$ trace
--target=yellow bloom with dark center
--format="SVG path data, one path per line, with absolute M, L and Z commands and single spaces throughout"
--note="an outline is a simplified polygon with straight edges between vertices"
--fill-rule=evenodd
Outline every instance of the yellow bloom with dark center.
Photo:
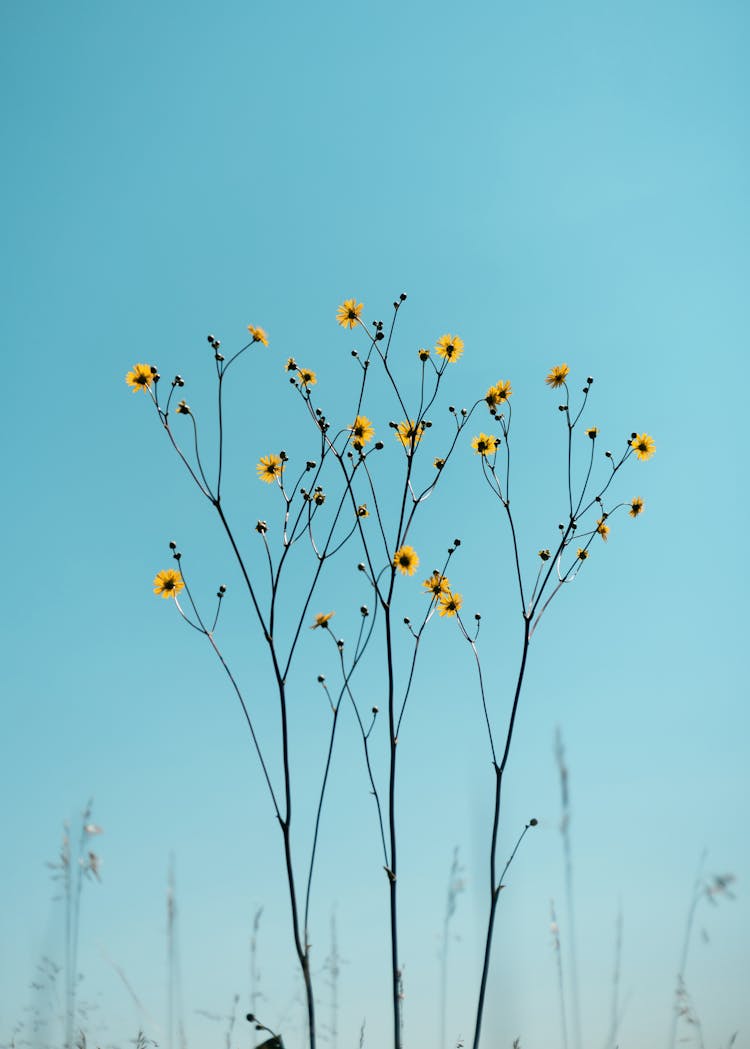
M 423 423 L 416 424 L 414 420 L 407 420 L 398 424 L 396 428 L 396 435 L 404 447 L 409 448 L 418 444 L 422 437 Z
M 296 361 L 293 357 L 289 357 L 284 367 L 286 371 L 296 371 L 298 367 Z
M 464 342 L 460 337 L 449 334 L 445 334 L 438 339 L 435 349 L 438 355 L 444 358 L 449 362 L 454 362 L 459 359 L 463 352 Z
M 371 422 L 367 417 L 358 415 L 350 428 L 351 434 L 351 441 L 355 449 L 361 450 L 363 446 L 371 440 L 374 435 L 374 428 Z
M 319 489 L 314 492 L 313 499 L 314 503 L 319 506 L 324 503 L 326 498 L 325 494 L 322 489 Z
M 358 324 L 363 307 L 362 303 L 357 304 L 355 299 L 344 300 L 344 303 L 338 307 L 337 314 L 337 321 L 339 325 L 352 329 Z
M 577 556 L 579 560 L 583 561 L 588 558 L 589 554 L 588 550 L 581 548 L 577 548 Z
M 553 367 L 548 374 L 545 380 L 546 384 L 554 389 L 558 388 L 564 384 L 570 370 L 567 364 L 563 364 Z
M 183 589 L 185 585 L 179 572 L 172 569 L 168 569 L 158 572 L 153 581 L 154 593 L 164 598 L 174 597 Z
M 261 457 L 256 467 L 259 478 L 266 483 L 271 483 L 275 480 L 281 477 L 283 469 L 283 463 L 280 457 L 274 454 Z
M 538 551 L 538 555 L 543 562 L 545 562 L 551 558 L 551 554 L 549 549 L 542 549 Z
M 365 518 L 369 516 L 369 511 L 366 504 L 362 504 L 358 505 L 357 510 L 357 516 L 360 518 Z
M 655 440 L 646 433 L 637 435 L 631 440 L 630 444 L 639 460 L 645 461 L 651 458 L 655 452 Z
M 472 439 L 472 446 L 477 454 L 485 457 L 496 452 L 500 442 L 498 438 L 491 435 L 482 434 Z
M 506 402 L 512 393 L 511 381 L 500 381 L 489 388 L 485 397 L 486 402 L 491 409 L 501 403 Z
M 301 384 L 307 388 L 317 383 L 316 373 L 311 370 L 303 368 L 298 368 L 297 373 L 298 379 Z
M 644 509 L 644 500 L 639 497 L 635 497 L 630 504 L 629 516 L 634 518 L 640 515 Z
M 126 383 L 135 391 L 141 389 L 145 392 L 150 386 L 153 380 L 153 373 L 150 365 L 139 363 L 134 366 L 132 371 L 128 372 L 125 378 Z
M 319 627 L 326 627 L 329 621 L 335 613 L 333 611 L 328 613 L 318 613 L 315 617 L 315 622 L 311 625 L 310 629 L 315 629 Z
M 436 470 L 441 471 L 445 464 L 445 459 L 443 458 L 437 457 L 433 460 L 433 464 Z
M 176 410 L 177 413 L 187 415 L 191 414 L 190 408 L 184 400 L 181 400 L 178 404 Z
M 250 325 L 248 325 L 248 331 L 252 337 L 253 342 L 259 342 L 268 347 L 268 337 L 266 332 L 263 328 Z
M 610 527 L 606 524 L 604 518 L 600 518 L 597 522 L 596 531 L 606 543 L 607 539 L 610 531 Z
M 450 587 L 448 578 L 437 571 L 433 571 L 432 575 L 427 579 L 423 581 L 423 587 L 436 599 L 449 592 Z
M 585 433 L 591 440 L 595 440 L 598 435 L 598 427 L 591 427 L 586 429 Z
M 429 349 L 421 348 L 418 352 L 419 359 L 423 362 L 425 362 L 429 359 L 430 355 Z
M 453 593 L 449 591 L 439 598 L 439 614 L 441 617 L 446 616 L 455 616 L 462 606 L 462 596 L 458 593 Z
M 412 546 L 404 545 L 398 549 L 394 555 L 393 562 L 394 566 L 404 575 L 413 575 L 419 563 L 419 558 Z

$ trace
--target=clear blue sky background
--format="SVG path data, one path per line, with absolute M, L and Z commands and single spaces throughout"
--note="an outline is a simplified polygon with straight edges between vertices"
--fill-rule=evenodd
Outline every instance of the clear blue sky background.
M 394 294 L 409 292 L 398 343 L 405 364 L 445 331 L 461 333 L 467 350 L 450 374 L 456 404 L 469 404 L 500 377 L 514 382 L 515 498 L 526 552 L 552 544 L 564 509 L 562 421 L 543 375 L 564 359 L 576 378 L 597 377 L 586 418 L 613 448 L 633 429 L 655 435 L 657 457 L 630 465 L 620 493 L 647 500 L 641 520 L 620 519 L 537 633 L 508 781 L 503 856 L 528 816 L 541 822 L 524 844 L 501 904 L 486 1045 L 561 1046 L 548 904 L 554 896 L 568 944 L 553 734 L 561 726 L 569 764 L 584 1047 L 602 1045 L 608 1023 L 617 908 L 624 912 L 622 1046 L 665 1045 L 677 962 L 695 867 L 705 847 L 707 872 L 735 872 L 739 899 L 700 915 L 687 978 L 711 1047 L 740 1030 L 737 1046 L 750 1046 L 747 798 L 746 415 L 750 11 L 742 2 L 518 3 L 266 3 L 4 4 L 0 15 L 4 311 L 3 718 L 0 770 L 4 862 L 0 866 L 0 1040 L 34 1007 L 54 1011 L 29 985 L 42 955 L 60 956 L 62 920 L 45 861 L 55 858 L 62 824 L 94 796 L 104 881 L 85 887 L 81 931 L 82 995 L 99 1006 L 90 1031 L 97 1044 L 124 1044 L 139 1028 L 166 1043 L 165 890 L 170 853 L 177 871 L 187 1043 L 220 1045 L 224 1028 L 200 1013 L 247 1009 L 250 924 L 259 905 L 263 1014 L 299 1045 L 300 1012 L 283 895 L 278 835 L 236 706 L 209 651 L 149 589 L 177 537 L 205 594 L 230 583 L 222 641 L 248 684 L 262 696 L 268 672 L 212 515 L 177 467 L 144 397 L 128 392 L 122 376 L 137 361 L 185 375 L 187 400 L 208 417 L 213 399 L 207 331 L 238 347 L 248 322 L 266 326 L 272 345 L 237 367 L 230 397 L 230 491 L 245 538 L 257 517 L 273 517 L 275 492 L 254 480 L 256 457 L 283 446 L 306 456 L 310 431 L 281 366 L 289 354 L 318 371 L 318 403 L 349 421 L 354 337 L 335 327 L 335 306 L 351 294 L 365 301 L 367 318 L 386 314 Z M 403 846 L 401 863 L 407 1040 L 414 1048 L 437 1044 L 438 945 L 451 855 L 458 845 L 466 883 L 453 925 L 449 1033 L 469 1037 L 484 913 L 486 838 L 492 782 L 469 655 L 452 622 L 433 623 L 402 741 Z M 312 923 L 316 965 L 324 962 L 334 908 L 341 942 L 340 1046 L 355 1044 L 364 1017 L 369 1048 L 388 1038 L 386 894 L 359 750 L 348 719 L 335 760 Z M 428 569 L 455 534 L 465 540 L 454 573 L 469 609 L 483 611 L 484 657 L 497 718 L 507 706 L 519 635 L 504 524 L 465 446 L 414 538 Z M 308 633 L 295 686 L 300 728 L 294 740 L 299 788 L 318 773 L 327 713 L 313 678 L 334 668 L 324 637 Z M 366 595 L 344 561 L 318 602 L 346 632 Z M 381 431 L 396 411 L 384 396 L 367 406 Z M 405 612 L 419 605 L 417 576 L 399 589 Z M 382 699 L 374 675 L 359 684 L 365 704 Z M 144 1007 L 137 1008 L 115 967 L 125 974 Z M 329 991 L 321 979 L 321 1013 L 327 1018 Z

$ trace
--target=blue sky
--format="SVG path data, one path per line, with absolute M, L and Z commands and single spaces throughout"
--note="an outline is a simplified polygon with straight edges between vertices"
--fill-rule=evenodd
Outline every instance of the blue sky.
M 165 892 L 170 854 L 176 863 L 187 1042 L 222 1040 L 223 1027 L 197 1011 L 226 1014 L 236 993 L 247 999 L 251 918 L 263 904 L 259 946 L 266 1014 L 296 1046 L 300 1012 L 283 897 L 278 834 L 233 700 L 208 649 L 149 588 L 176 537 L 205 593 L 229 583 L 222 638 L 236 666 L 261 694 L 269 674 L 210 509 L 187 484 L 142 396 L 129 393 L 122 377 L 139 360 L 185 376 L 188 401 L 209 418 L 214 395 L 206 332 L 239 347 L 248 322 L 265 326 L 271 345 L 238 365 L 228 396 L 230 497 L 246 527 L 273 513 L 273 492 L 254 480 L 256 458 L 282 446 L 304 458 L 311 435 L 281 365 L 291 355 L 318 372 L 318 402 L 348 422 L 355 371 L 348 351 L 361 343 L 334 324 L 337 303 L 355 294 L 369 317 L 386 316 L 395 294 L 407 291 L 396 344 L 407 375 L 417 347 L 458 331 L 467 348 L 449 375 L 453 403 L 469 405 L 500 377 L 514 382 L 514 501 L 529 556 L 553 542 L 564 509 L 562 421 L 543 376 L 564 359 L 577 382 L 596 377 L 586 418 L 613 447 L 634 429 L 655 435 L 657 456 L 628 466 L 621 496 L 647 500 L 640 520 L 623 519 L 549 611 L 535 639 L 507 788 L 503 856 L 530 815 L 541 821 L 516 861 L 499 920 L 487 1031 L 489 1045 L 561 1046 L 548 906 L 553 896 L 567 935 L 554 732 L 560 726 L 570 767 L 578 952 L 585 1047 L 602 1043 L 607 1032 L 617 909 L 623 910 L 622 1045 L 665 1045 L 677 962 L 695 868 L 705 848 L 707 873 L 734 872 L 738 899 L 702 914 L 687 977 L 709 1044 L 748 1045 L 748 917 L 746 611 L 742 524 L 747 518 L 743 373 L 748 332 L 748 8 L 741 3 L 426 4 L 132 4 L 4 5 L 1 16 L 6 361 L 21 375 L 3 410 L 6 491 L 1 792 L 6 861 L 1 869 L 0 1038 L 5 1041 L 34 997 L 29 987 L 40 957 L 60 954 L 62 917 L 45 862 L 55 858 L 62 824 L 94 797 L 103 882 L 85 887 L 80 960 L 101 1043 L 122 1045 L 140 1027 L 166 1045 Z M 450 622 L 431 627 L 403 740 L 401 873 L 407 1033 L 411 1044 L 436 1044 L 437 945 L 453 848 L 458 847 L 466 881 L 455 919 L 448 1031 L 469 1037 L 481 937 L 491 780 L 469 653 Z M 335 908 L 342 956 L 340 1042 L 354 1044 L 364 1017 L 370 1046 L 388 1034 L 385 894 L 358 744 L 347 721 L 335 756 L 315 905 L 316 955 L 322 965 Z M 467 607 L 483 612 L 483 656 L 500 720 L 519 654 L 507 535 L 467 441 L 414 537 L 426 568 L 456 534 L 464 539 L 455 570 Z M 317 777 L 326 712 L 313 678 L 330 667 L 317 631 L 308 637 L 296 684 L 298 783 Z M 366 597 L 345 565 L 319 597 L 345 630 Z M 369 408 L 381 433 L 396 409 L 376 393 Z M 417 579 L 401 584 L 405 610 L 416 599 Z M 116 970 L 138 991 L 139 1011 Z M 379 687 L 366 677 L 362 702 Z

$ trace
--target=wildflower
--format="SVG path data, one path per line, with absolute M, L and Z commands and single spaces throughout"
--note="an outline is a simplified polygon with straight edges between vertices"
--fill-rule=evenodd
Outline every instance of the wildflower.
M 150 386 L 153 380 L 153 372 L 151 366 L 139 363 L 134 366 L 133 370 L 127 373 L 125 380 L 128 385 L 135 391 L 141 389 L 145 392 Z
M 421 422 L 417 424 L 412 420 L 406 420 L 396 426 L 396 435 L 401 442 L 403 446 L 407 448 L 416 446 L 422 438 L 423 425 Z
M 484 457 L 495 453 L 500 442 L 496 436 L 482 434 L 472 439 L 472 446 L 476 453 Z
M 439 472 L 443 468 L 445 464 L 445 458 L 436 457 L 433 461 L 434 466 Z
M 404 575 L 413 575 L 419 563 L 419 558 L 412 546 L 404 545 L 398 549 L 394 555 L 393 562 L 394 566 Z
M 639 460 L 645 461 L 651 458 L 655 451 L 655 442 L 653 438 L 644 433 L 639 435 L 635 434 L 630 442 L 630 445 Z
M 298 367 L 296 361 L 293 357 L 289 357 L 284 367 L 286 371 L 296 371 Z
M 302 368 L 298 368 L 297 371 L 298 379 L 303 386 L 308 387 L 317 383 L 316 373 L 308 369 Z
M 437 571 L 433 571 L 432 575 L 427 579 L 423 581 L 423 587 L 436 599 L 449 592 L 449 582 L 448 578 Z
M 635 518 L 643 512 L 644 506 L 644 500 L 639 497 L 634 497 L 630 504 L 629 516 Z
M 327 625 L 329 621 L 335 613 L 333 611 L 328 613 L 318 613 L 315 617 L 315 622 L 311 625 L 310 629 L 315 629 L 319 627 L 328 628 Z
M 180 573 L 172 569 L 167 569 L 158 572 L 153 581 L 154 593 L 165 598 L 174 597 L 177 593 L 185 587 Z
M 596 527 L 596 531 L 606 543 L 610 530 L 609 526 L 605 522 L 605 518 L 600 518 L 597 522 Z
M 592 441 L 595 440 L 598 435 L 598 427 L 591 427 L 586 429 L 585 433 Z
M 446 616 L 455 616 L 462 606 L 462 595 L 448 591 L 439 598 L 439 614 L 441 617 Z
M 360 518 L 365 518 L 369 516 L 369 511 L 365 503 L 358 505 L 357 510 L 357 516 Z
M 495 408 L 499 403 L 507 402 L 509 397 L 512 393 L 512 389 L 510 381 L 500 381 L 488 389 L 485 400 L 489 408 Z
M 429 349 L 423 348 L 419 348 L 418 354 L 420 361 L 425 362 L 429 359 L 430 355 Z
M 259 342 L 268 347 L 268 337 L 266 332 L 263 328 L 250 325 L 248 325 L 247 329 L 251 336 L 253 342 Z
M 435 349 L 438 355 L 444 358 L 449 362 L 453 362 L 459 359 L 463 352 L 464 342 L 459 336 L 454 336 L 449 334 L 445 334 L 438 339 Z
M 374 427 L 368 418 L 358 415 L 355 419 L 350 429 L 352 435 L 351 440 L 355 449 L 361 450 L 363 446 L 371 440 L 374 435 Z
M 564 363 L 560 365 L 553 367 L 548 374 L 545 381 L 553 390 L 563 385 L 569 373 L 569 367 Z
M 283 463 L 279 456 L 270 453 L 268 456 L 261 457 L 256 467 L 259 478 L 266 483 L 271 483 L 275 480 L 281 477 L 283 469 Z
M 262 535 L 267 533 L 268 527 L 266 520 L 258 520 L 256 524 L 255 529 L 258 533 Z
M 338 307 L 337 314 L 337 321 L 339 325 L 352 329 L 358 324 L 363 307 L 362 303 L 357 304 L 355 299 L 344 300 L 344 303 Z
M 183 414 L 187 415 L 191 414 L 190 409 L 185 400 L 181 400 L 178 404 L 176 410 L 177 414 Z
M 577 548 L 577 556 L 579 560 L 583 561 L 588 558 L 589 554 L 587 550 L 583 548 Z
M 543 549 L 538 551 L 538 555 L 543 562 L 545 562 L 551 558 L 551 554 L 549 549 Z
M 325 494 L 321 488 L 317 488 L 315 492 L 313 498 L 314 502 L 319 506 L 323 504 L 326 498 Z

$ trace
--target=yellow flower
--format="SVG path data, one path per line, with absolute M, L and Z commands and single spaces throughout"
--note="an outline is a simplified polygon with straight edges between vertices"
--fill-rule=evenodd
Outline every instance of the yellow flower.
M 316 373 L 308 369 L 302 368 L 297 368 L 297 375 L 300 382 L 303 386 L 308 387 L 317 383 Z
M 579 548 L 577 550 L 577 556 L 579 560 L 583 561 L 588 558 L 589 554 L 587 549 Z
M 406 420 L 396 426 L 396 435 L 404 447 L 409 448 L 418 444 L 422 436 L 423 425 L 420 421 L 419 425 L 412 420 Z
M 296 361 L 293 357 L 289 357 L 285 365 L 285 371 L 296 371 L 298 367 Z
M 495 453 L 500 442 L 496 436 L 482 434 L 472 439 L 472 446 L 477 454 L 485 457 Z
M 154 593 L 165 598 L 174 597 L 185 587 L 180 573 L 172 569 L 168 569 L 158 572 L 153 581 Z
M 423 581 L 423 587 L 436 599 L 449 592 L 449 579 L 437 571 L 433 571 L 432 575 L 427 579 Z
M 463 352 L 464 342 L 459 336 L 454 336 L 449 334 L 445 334 L 438 339 L 435 349 L 438 355 L 444 358 L 449 362 L 453 362 L 459 359 Z
M 268 337 L 266 332 L 263 328 L 250 325 L 246 328 L 252 337 L 253 342 L 259 342 L 268 347 Z
M 266 483 L 271 483 L 282 475 L 283 467 L 283 463 L 279 456 L 272 454 L 261 457 L 256 467 L 259 478 Z
M 367 443 L 371 440 L 374 435 L 374 427 L 368 418 L 358 415 L 355 419 L 350 429 L 352 435 L 351 440 L 355 449 L 360 450 Z
M 639 497 L 634 497 L 630 505 L 629 515 L 633 518 L 637 517 L 643 512 L 644 506 L 644 500 Z
M 326 627 L 329 621 L 335 613 L 333 611 L 328 613 L 318 613 L 315 617 L 315 622 L 311 625 L 310 629 L 315 629 L 319 627 Z
M 429 359 L 430 355 L 429 349 L 421 348 L 418 352 L 419 359 L 423 362 L 425 362 Z
M 595 440 L 598 435 L 598 427 L 591 427 L 586 429 L 585 433 L 591 440 Z
M 569 373 L 569 368 L 567 364 L 563 364 L 553 367 L 548 374 L 545 380 L 546 384 L 555 389 L 563 385 Z
M 511 381 L 500 381 L 488 389 L 485 399 L 489 407 L 492 408 L 503 402 L 507 402 L 509 397 L 512 393 Z
M 178 414 L 190 415 L 191 413 L 190 409 L 185 400 L 181 400 L 178 404 L 176 410 Z
M 551 558 L 551 554 L 549 549 L 542 549 L 538 551 L 538 555 L 543 562 L 545 562 Z
M 644 461 L 648 460 L 655 452 L 655 442 L 653 438 L 645 434 L 635 435 L 631 441 L 630 444 L 639 460 Z
M 358 505 L 357 510 L 357 516 L 360 518 L 365 518 L 369 516 L 369 511 L 365 503 Z
M 434 466 L 439 472 L 443 468 L 445 464 L 445 458 L 436 457 L 433 461 Z
M 412 546 L 404 545 L 398 549 L 394 555 L 393 562 L 394 566 L 404 575 L 413 575 L 419 563 L 419 558 Z
M 606 543 L 610 530 L 609 526 L 605 522 L 604 518 L 597 520 L 596 531 Z
M 125 380 L 128 385 L 135 391 L 141 389 L 145 392 L 150 386 L 153 380 L 153 374 L 151 366 L 141 363 L 134 365 L 133 370 L 127 373 Z
M 451 593 L 450 591 L 439 597 L 439 614 L 441 617 L 446 616 L 455 616 L 462 606 L 462 596 L 458 593 Z
M 337 321 L 339 325 L 352 329 L 358 324 L 363 307 L 362 303 L 357 304 L 355 299 L 344 300 L 344 303 L 338 307 L 337 314 Z

